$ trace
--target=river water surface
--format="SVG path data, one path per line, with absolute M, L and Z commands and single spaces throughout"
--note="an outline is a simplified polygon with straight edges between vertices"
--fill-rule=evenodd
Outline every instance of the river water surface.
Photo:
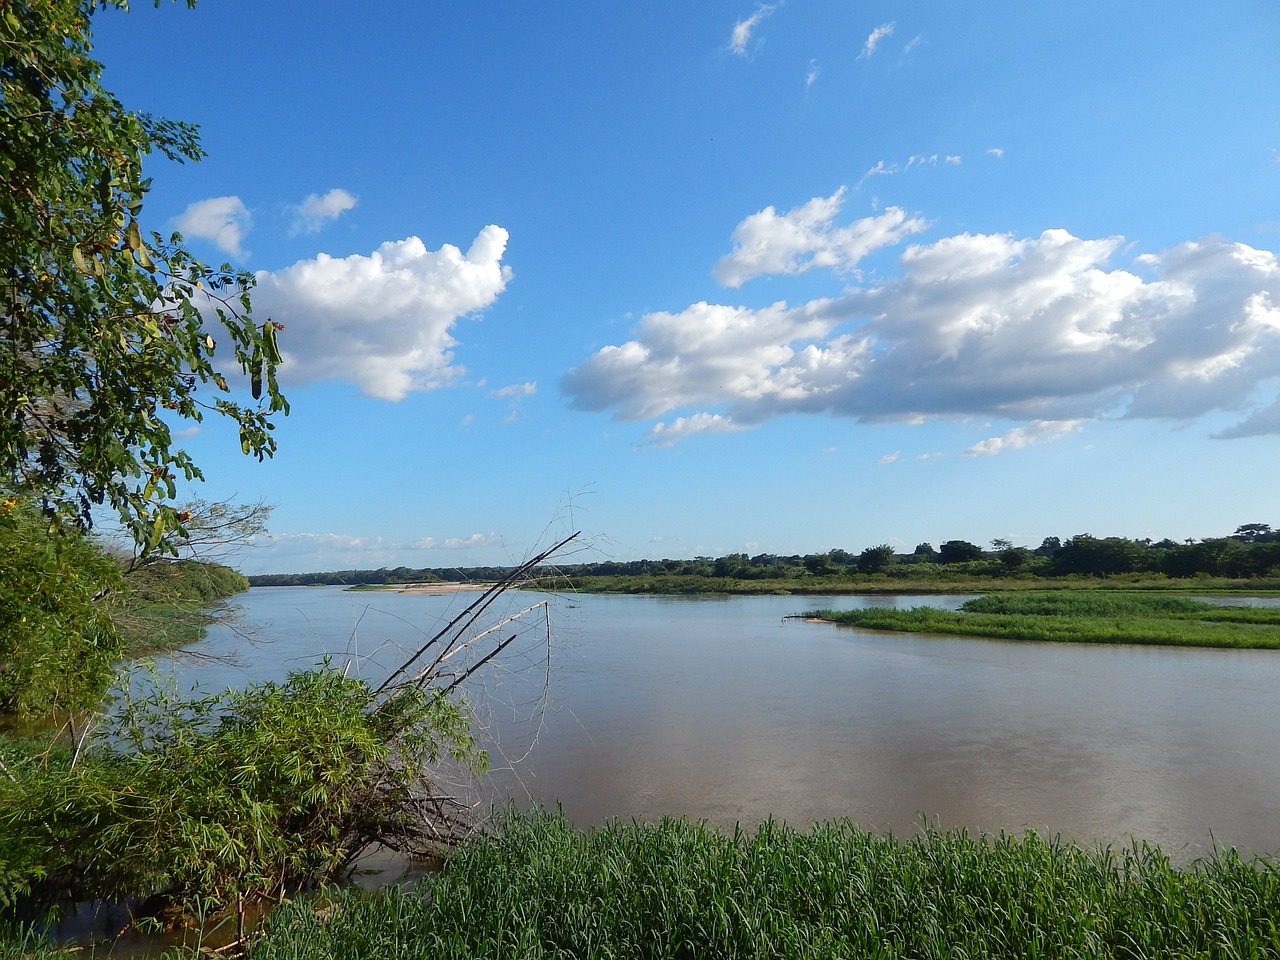
M 964 597 L 797 597 L 665 598 L 585 595 L 551 598 L 553 635 L 550 648 L 532 637 L 471 693 L 490 732 L 498 739 L 492 788 L 525 802 L 558 803 L 577 825 L 677 814 L 725 825 L 752 825 L 770 815 L 802 827 L 813 821 L 847 816 L 867 828 L 909 833 L 926 817 L 931 822 L 989 832 L 1035 830 L 1093 844 L 1150 840 L 1181 862 L 1230 845 L 1252 853 L 1280 854 L 1280 652 L 1012 642 L 871 632 L 783 618 L 818 607 L 934 605 L 955 608 Z M 238 631 L 216 626 L 198 650 L 236 654 L 241 664 L 177 661 L 179 684 L 217 688 L 283 676 L 330 653 L 371 677 L 382 675 L 471 596 L 344 592 L 337 588 L 258 588 L 237 599 L 243 618 Z M 542 597 L 520 593 L 507 598 L 517 608 Z

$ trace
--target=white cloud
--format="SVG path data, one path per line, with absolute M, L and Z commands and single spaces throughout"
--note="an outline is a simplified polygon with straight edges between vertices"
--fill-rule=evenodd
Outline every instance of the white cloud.
M 835 415 L 871 422 L 990 416 L 1024 423 L 1020 429 L 977 445 L 975 453 L 1007 449 L 1095 417 L 1189 420 L 1213 411 L 1236 411 L 1242 419 L 1221 437 L 1280 432 L 1280 407 L 1272 402 L 1280 385 L 1280 265 L 1275 254 L 1213 236 L 1119 264 L 1124 238 L 1082 239 L 1055 228 L 1035 237 L 963 233 L 905 248 L 897 276 L 878 286 L 858 286 L 796 306 L 747 307 L 699 302 L 679 312 L 645 314 L 627 342 L 602 348 L 568 373 L 562 384 L 575 408 L 612 411 L 619 420 L 678 416 L 648 439 L 670 442 L 725 422 L 745 427 L 779 416 L 801 413 Z M 829 211 L 839 194 L 780 217 L 769 210 L 745 221 L 734 234 L 736 249 L 716 270 L 727 283 L 765 272 L 792 273 L 814 265 L 849 266 L 848 244 L 834 243 Z
M 431 537 L 422 538 L 411 544 L 412 549 L 431 550 L 455 550 L 472 548 L 501 546 L 504 540 L 495 533 L 474 533 L 466 537 L 454 537 L 442 539 Z
M 715 266 L 713 273 L 720 283 L 729 287 L 738 287 L 751 278 L 765 274 L 798 274 L 816 267 L 829 267 L 844 272 L 851 271 L 862 258 L 876 249 L 897 243 L 905 237 L 923 230 L 927 224 L 921 219 L 908 217 L 901 208 L 891 207 L 877 216 L 862 218 L 847 226 L 836 227 L 834 221 L 841 208 L 846 190 L 843 186 L 828 198 L 816 197 L 780 216 L 772 205 L 744 219 L 733 231 L 733 250 Z
M 238 196 L 225 196 L 199 201 L 188 206 L 175 222 L 178 230 L 187 237 L 197 237 L 211 241 L 224 252 L 232 256 L 240 257 L 244 254 L 241 245 L 252 224 L 251 213 Z
M 764 19 L 773 13 L 779 4 L 766 5 L 761 3 L 752 15 L 745 19 L 736 23 L 731 33 L 730 46 L 731 51 L 738 55 L 745 56 L 755 27 Z
M 1046 439 L 1057 439 L 1080 428 L 1081 420 L 1050 421 L 1046 420 L 1035 420 L 1024 426 L 1016 427 L 1002 436 L 993 437 L 983 440 L 964 451 L 968 455 L 974 456 L 985 455 L 994 455 L 1005 450 L 1018 449 L 1030 446 Z
M 238 566 L 250 573 L 311 572 L 351 570 L 398 566 L 443 566 L 468 565 L 494 562 L 484 554 L 489 548 L 501 548 L 506 541 L 497 533 L 476 533 L 463 537 L 426 537 L 410 542 L 378 536 L 357 536 L 340 533 L 304 533 L 265 533 L 255 538 L 239 559 Z M 453 555 L 436 559 L 422 555 L 423 551 L 449 552 Z M 461 551 L 466 555 L 461 558 L 456 555 Z
M 693 435 L 735 432 L 745 429 L 742 425 L 735 424 L 730 418 L 717 414 L 699 413 L 689 417 L 680 417 L 669 424 L 657 422 L 646 434 L 646 446 L 657 447 L 668 447 L 683 439 Z
M 901 451 L 896 451 L 882 456 L 878 459 L 877 463 L 881 465 L 886 465 L 894 462 L 898 460 L 900 456 Z
M 864 59 L 870 57 L 875 51 L 881 41 L 892 34 L 895 26 L 895 22 L 889 22 L 876 27 L 867 38 L 858 59 Z
M 358 199 L 347 191 L 340 188 L 333 188 L 323 195 L 311 194 L 300 204 L 292 208 L 293 218 L 291 232 L 295 234 L 308 234 L 317 232 L 330 222 L 338 218 L 341 214 L 354 208 Z
M 1000 158 L 1004 156 L 1004 149 L 1000 147 L 994 147 L 987 149 L 986 153 L 991 156 L 996 158 Z
M 520 384 L 513 384 L 493 391 L 492 395 L 499 398 L 515 398 L 531 396 L 536 394 L 537 387 L 536 382 L 527 382 Z
M 805 82 L 806 89 L 811 88 L 816 81 L 820 71 L 816 60 L 810 60 Z
M 949 166 L 959 166 L 962 162 L 962 157 L 958 155 L 935 154 L 910 155 L 905 162 L 888 162 L 881 160 L 863 174 L 855 185 L 855 189 L 860 189 L 867 180 L 879 176 L 894 176 L 916 168 L 937 167 L 940 162 Z
M 426 391 L 443 385 L 465 371 L 454 363 L 454 325 L 458 319 L 491 305 L 510 280 L 510 270 L 501 263 L 508 237 L 507 230 L 492 225 L 483 228 L 466 253 L 448 243 L 431 252 L 418 237 L 384 243 L 371 254 L 336 258 L 323 254 L 276 272 L 259 272 L 254 297 L 255 314 L 286 325 L 279 342 L 285 359 L 279 371 L 283 381 L 297 383 L 340 378 L 354 383 L 368 396 L 397 401 L 414 391 Z

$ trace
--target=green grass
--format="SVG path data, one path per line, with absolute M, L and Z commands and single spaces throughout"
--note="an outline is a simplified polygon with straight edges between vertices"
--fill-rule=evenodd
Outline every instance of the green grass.
M 1271 862 L 1247 862 L 1230 852 L 1180 870 L 1157 849 L 1140 844 L 1120 851 L 1089 850 L 1035 835 L 976 837 L 962 831 L 929 831 L 907 841 L 865 832 L 842 820 L 801 831 L 767 821 L 755 831 L 724 834 L 704 825 L 669 819 L 650 824 L 612 824 L 584 833 L 573 829 L 560 817 L 544 814 L 510 819 L 497 836 L 465 844 L 442 872 L 414 887 L 391 887 L 372 895 L 342 890 L 320 908 L 300 900 L 275 912 L 248 960 L 364 960 L 445 960 L 453 958 L 658 958 L 1243 957 L 1280 957 L 1280 872 Z
M 949 571 L 917 576 L 908 567 L 896 568 L 892 574 L 862 575 L 838 574 L 760 579 L 746 579 L 680 574 L 617 575 L 541 577 L 530 581 L 525 588 L 559 592 L 675 595 L 686 594 L 730 594 L 734 595 L 789 594 L 801 595 L 836 594 L 898 595 L 975 593 L 993 590 L 1025 592 L 1096 592 L 1100 590 L 1180 592 L 1276 595 L 1280 590 L 1280 579 L 1236 579 L 1220 578 L 1172 579 L 1156 574 L 1126 574 L 1107 577 L 1062 577 L 1049 579 L 1029 575 L 985 576 Z
M 1182 596 L 1157 593 L 1082 590 L 990 595 L 966 602 L 958 613 L 924 606 L 905 610 L 868 609 L 845 611 L 817 610 L 804 615 L 867 629 L 1036 641 L 1111 643 L 1270 649 L 1280 649 L 1280 608 L 1221 607 Z

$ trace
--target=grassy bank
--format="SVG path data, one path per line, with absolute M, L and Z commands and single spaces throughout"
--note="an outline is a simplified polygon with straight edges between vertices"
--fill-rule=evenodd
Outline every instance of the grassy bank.
M 771 822 L 733 835 L 675 818 L 647 824 L 614 823 L 583 833 L 552 814 L 511 817 L 495 834 L 465 842 L 440 872 L 413 886 L 394 886 L 372 893 L 349 889 L 285 904 L 270 916 L 247 950 L 247 960 L 486 960 L 490 958 L 815 958 L 1268 957 L 1280 957 L 1280 867 L 1270 860 L 1246 860 L 1230 851 L 1179 869 L 1159 849 L 1139 843 L 1121 850 L 1088 849 L 1038 836 L 973 836 L 964 831 L 929 830 L 907 840 L 866 832 L 843 820 L 801 831 Z M 54 958 L 58 952 L 11 940 L 0 945 L 2 955 Z
M 614 823 L 584 834 L 554 815 L 513 819 L 496 838 L 472 842 L 422 887 L 390 888 L 374 895 L 343 891 L 319 911 L 300 901 L 277 911 L 248 955 L 252 960 L 484 958 L 1031 957 L 1255 957 L 1280 955 L 1280 873 L 1274 865 L 1248 863 L 1231 853 L 1179 870 L 1154 848 L 1139 846 L 1121 851 L 1091 851 L 1038 837 L 974 837 L 962 832 L 928 832 L 908 841 L 864 832 L 844 821 L 800 831 L 770 823 L 736 836 L 675 819 L 640 826 Z
M 957 613 L 923 606 L 905 610 L 866 609 L 845 611 L 815 610 L 805 616 L 868 629 L 1019 640 L 1280 649 L 1280 608 L 1221 607 L 1174 594 L 1096 591 L 1003 593 L 967 601 Z

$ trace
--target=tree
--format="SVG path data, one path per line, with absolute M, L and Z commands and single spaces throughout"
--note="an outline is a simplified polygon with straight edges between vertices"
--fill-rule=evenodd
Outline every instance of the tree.
M 1062 546 L 1062 542 L 1060 538 L 1055 536 L 1048 536 L 1043 539 L 1041 544 L 1034 552 L 1040 556 L 1053 557 Z
M 1061 574 L 1078 574 L 1090 576 L 1104 576 L 1130 572 L 1146 568 L 1146 561 L 1152 553 L 1149 549 L 1134 541 L 1118 537 L 1096 538 L 1088 534 L 1079 534 L 1064 542 L 1053 556 L 1054 572 Z
M 866 548 L 860 554 L 857 560 L 857 568 L 859 572 L 868 574 L 884 572 L 896 562 L 896 556 L 894 548 L 887 544 L 883 544 Z
M 124 583 L 117 563 L 73 528 L 50 540 L 46 524 L 35 507 L 11 496 L 0 499 L 0 714 L 43 715 L 59 709 L 74 711 L 95 705 L 113 676 L 115 661 L 123 654 L 123 640 L 111 615 L 111 600 L 119 596 Z
M 144 552 L 171 550 L 184 525 L 174 504 L 176 479 L 201 479 L 201 469 L 173 442 L 172 421 L 199 421 L 211 411 L 237 423 L 243 452 L 263 458 L 274 454 L 272 415 L 289 412 L 276 381 L 278 323 L 253 321 L 250 310 L 251 275 L 224 265 L 214 270 L 192 257 L 178 236 L 144 235 L 139 217 L 150 182 L 142 174 L 143 159 L 154 149 L 178 163 L 203 157 L 194 126 L 129 111 L 101 84 L 102 65 L 92 59 L 91 15 L 104 7 L 127 7 L 127 0 L 10 0 L 0 4 L 0 409 L 0 484 L 38 499 L 52 521 L 88 528 L 99 504 L 114 511 Z M 214 360 L 247 377 L 251 398 L 240 397 Z
M 938 562 L 945 564 L 964 562 L 981 559 L 983 555 L 981 547 L 968 541 L 958 540 L 950 540 L 941 544 L 939 549 Z
M 913 552 L 913 556 L 916 563 L 931 563 L 935 561 L 937 556 L 937 552 L 930 542 L 922 542 L 916 546 Z
M 1248 523 L 1239 526 L 1230 538 L 1252 543 L 1253 542 L 1272 540 L 1277 538 L 1277 534 L 1268 523 Z

